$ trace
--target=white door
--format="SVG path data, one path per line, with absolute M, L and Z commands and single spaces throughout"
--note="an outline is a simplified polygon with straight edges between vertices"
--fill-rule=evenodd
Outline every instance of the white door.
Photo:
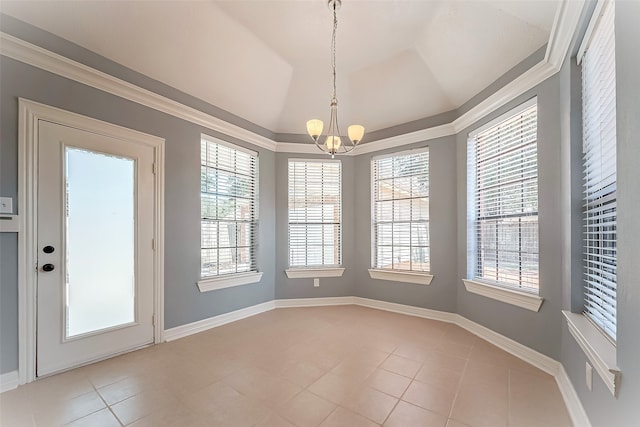
M 154 338 L 153 323 L 153 275 L 154 186 L 153 171 L 154 151 L 152 147 L 40 120 L 38 127 L 37 230 L 37 377 L 84 364 L 152 343 Z

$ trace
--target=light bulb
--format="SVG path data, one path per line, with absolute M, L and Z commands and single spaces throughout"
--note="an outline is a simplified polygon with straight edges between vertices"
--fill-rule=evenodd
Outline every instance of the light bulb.
M 317 119 L 313 119 L 308 121 L 307 122 L 307 129 L 308 133 L 312 138 L 316 142 L 318 138 L 322 133 L 323 127 L 323 123 L 321 120 Z
M 365 130 L 363 126 L 359 125 L 352 125 L 348 127 L 348 135 L 353 144 L 356 144 L 362 140 Z

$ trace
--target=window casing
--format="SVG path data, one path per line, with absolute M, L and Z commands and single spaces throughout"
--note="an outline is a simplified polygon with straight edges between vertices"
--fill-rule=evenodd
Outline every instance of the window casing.
M 341 162 L 336 160 L 314 160 L 290 159 L 288 163 L 288 223 L 289 245 L 289 266 L 293 268 L 316 267 L 338 267 L 341 263 Z
M 583 246 L 584 299 L 584 313 L 614 341 L 616 336 L 617 229 L 616 224 L 617 217 L 616 128 L 616 95 L 614 17 L 615 1 L 605 3 L 601 16 L 594 29 L 582 59 L 583 161 L 583 205 L 582 214 L 584 238 Z
M 468 143 L 468 277 L 472 280 L 537 294 L 539 285 L 538 226 L 538 177 L 537 154 L 537 104 L 535 98 L 469 135 Z
M 429 151 L 427 147 L 418 150 L 373 158 L 371 162 L 372 176 L 372 268 L 377 269 L 419 272 L 430 272 L 429 203 Z
M 208 278 L 237 273 L 257 272 L 256 258 L 257 232 L 257 189 L 258 163 L 257 153 L 226 143 L 203 137 L 201 141 L 201 278 Z

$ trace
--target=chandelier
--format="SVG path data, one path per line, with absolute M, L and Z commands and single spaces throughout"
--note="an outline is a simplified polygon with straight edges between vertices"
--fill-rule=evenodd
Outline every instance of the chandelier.
M 328 6 L 333 14 L 333 26 L 331 50 L 331 60 L 333 83 L 333 93 L 330 104 L 330 118 L 326 138 L 323 143 L 319 142 L 323 130 L 324 124 L 320 119 L 314 119 L 307 121 L 307 131 L 315 143 L 318 148 L 327 153 L 331 154 L 332 158 L 339 153 L 346 153 L 354 149 L 363 138 L 365 129 L 360 125 L 352 125 L 348 127 L 348 141 L 341 139 L 337 115 L 337 110 L 338 104 L 336 96 L 336 47 L 337 11 L 341 5 L 341 0 L 328 0 Z

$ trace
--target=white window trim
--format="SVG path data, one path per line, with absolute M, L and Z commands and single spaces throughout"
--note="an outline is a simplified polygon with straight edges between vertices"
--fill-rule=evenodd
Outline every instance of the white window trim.
M 222 145 L 228 148 L 242 152 L 258 158 L 259 153 L 256 151 L 221 139 L 210 136 L 206 134 L 202 133 L 200 138 L 216 144 Z
M 374 279 L 428 285 L 432 282 L 433 276 L 428 272 L 412 271 L 387 270 L 375 268 L 374 265 L 372 269 L 368 269 L 370 277 Z M 377 160 L 383 159 L 391 157 L 419 154 L 425 152 L 429 152 L 429 172 L 431 159 L 430 154 L 430 146 L 427 145 L 423 147 L 384 154 L 371 157 L 370 165 Z M 376 201 L 374 195 L 375 177 L 371 169 L 370 185 L 371 195 L 371 216 L 372 220 L 371 241 L 371 265 L 375 264 L 375 253 L 377 249 L 376 243 L 373 237 L 373 221 Z M 429 235 L 431 221 L 429 212 Z M 429 238 L 429 251 L 431 248 L 431 241 Z M 431 266 L 431 255 L 429 255 L 429 263 Z
M 616 347 L 585 315 L 563 310 L 562 312 L 566 319 L 569 331 L 582 349 L 587 357 L 598 373 L 614 397 L 617 396 L 621 375 L 620 369 L 617 366 L 617 354 Z
M 521 113 L 531 107 L 537 105 L 537 96 L 535 96 L 530 99 L 522 103 L 497 117 L 478 128 L 474 130 L 468 134 L 468 139 L 475 138 L 479 134 L 492 127 L 512 117 Z
M 369 274 L 372 279 L 384 280 L 417 284 L 422 285 L 430 285 L 434 276 L 428 273 L 422 272 L 392 270 L 376 269 L 368 269 Z
M 200 292 L 205 292 L 249 284 L 261 282 L 260 281 L 264 272 L 250 272 L 246 273 L 235 273 L 233 274 L 215 277 L 209 277 L 201 279 L 197 283 Z
M 518 290 L 510 284 L 498 284 L 494 285 L 488 284 L 474 278 L 462 279 L 465 285 L 467 291 L 533 311 L 538 312 L 544 300 L 539 295 L 540 290 L 538 285 L 538 293 L 534 294 L 526 292 L 522 292 Z M 520 114 L 529 108 L 538 105 L 536 95 L 530 99 L 509 110 L 478 128 L 468 134 L 467 143 L 467 150 L 469 142 L 479 134 L 492 127 L 506 120 L 515 115 Z M 469 225 L 467 225 L 467 239 L 473 238 L 469 234 Z M 540 231 L 538 231 L 538 244 L 540 241 Z M 470 221 L 469 217 L 470 211 L 467 215 L 467 221 Z M 539 223 L 539 207 L 538 209 L 538 225 Z M 467 254 L 467 263 L 469 258 L 469 254 Z M 538 271 L 541 269 L 538 264 Z M 466 273 L 470 276 L 473 274 Z
M 338 249 L 340 256 L 339 255 L 340 266 L 342 263 L 342 251 L 343 243 L 342 238 L 343 212 L 342 195 L 343 197 L 342 186 L 343 183 L 342 178 L 342 161 L 338 159 L 306 158 L 289 157 L 287 161 L 287 237 L 288 250 L 290 250 L 290 238 L 289 231 L 290 227 L 289 216 L 288 194 L 289 188 L 288 175 L 290 162 L 327 163 L 336 163 L 340 165 L 340 233 Z M 319 267 L 301 266 L 294 266 L 284 270 L 288 278 L 309 278 L 332 277 L 342 277 L 345 268 L 340 267 L 333 267 L 324 265 Z M 290 254 L 288 256 L 288 262 L 291 263 Z
M 544 300 L 545 299 L 536 294 L 519 291 L 512 288 L 492 285 L 475 280 L 462 279 L 468 292 L 476 294 L 526 309 L 531 311 L 538 312 Z
M 302 267 L 300 268 L 291 268 L 284 270 L 288 278 L 318 278 L 341 277 L 343 275 L 345 268 L 339 267 L 306 268 Z
M 228 275 L 207 276 L 205 277 L 201 276 L 197 283 L 200 292 L 205 292 L 210 291 L 259 282 L 262 276 L 262 272 L 254 271 L 246 272 L 232 273 Z M 256 151 L 201 133 L 201 140 L 221 145 L 234 150 L 248 154 L 256 158 L 256 165 L 259 167 L 257 163 L 259 153 Z M 254 195 L 256 210 L 258 210 L 259 176 L 256 168 Z M 255 219 L 255 223 L 258 224 L 258 218 L 256 213 Z M 255 236 L 255 241 L 251 242 L 255 245 L 258 236 Z M 257 258 L 257 252 L 253 256 Z M 253 251 L 257 250 L 254 245 Z

